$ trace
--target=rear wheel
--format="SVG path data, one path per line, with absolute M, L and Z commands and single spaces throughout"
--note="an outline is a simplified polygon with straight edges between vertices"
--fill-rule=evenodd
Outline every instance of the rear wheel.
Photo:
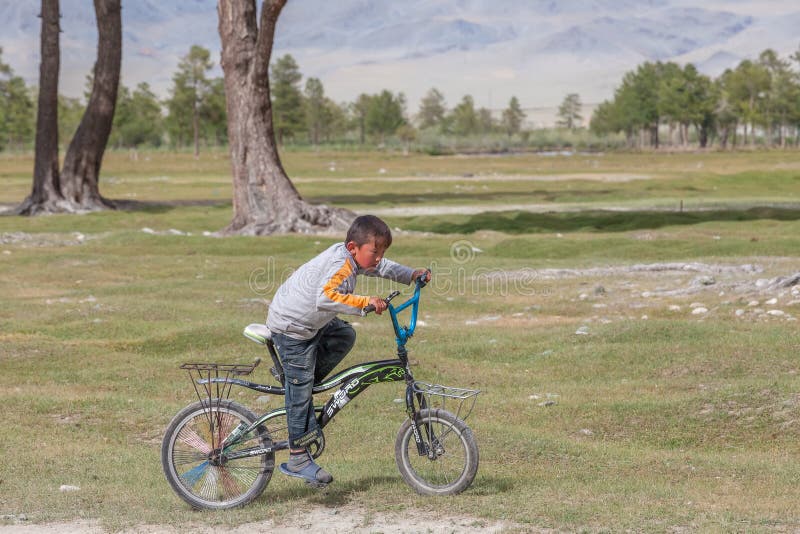
M 477 472 L 479 457 L 477 444 L 473 435 L 466 423 L 451 413 L 444 410 L 420 410 L 415 421 L 420 438 L 424 447 L 424 454 L 420 454 L 411 422 L 408 418 L 400 428 L 395 446 L 396 463 L 405 481 L 418 493 L 426 495 L 450 495 L 462 492 L 472 483 Z
M 245 450 L 272 446 L 272 441 L 266 427 L 258 426 L 256 431 L 243 437 L 236 445 L 220 450 L 220 443 L 242 423 L 249 425 L 256 421 L 256 417 L 250 410 L 232 401 L 212 399 L 207 401 L 193 403 L 182 410 L 173 418 L 166 431 L 162 444 L 162 465 L 167 479 L 175 492 L 192 507 L 202 509 L 225 509 L 245 505 L 260 495 L 268 483 L 274 470 L 274 452 L 239 458 L 228 458 L 231 454 Z

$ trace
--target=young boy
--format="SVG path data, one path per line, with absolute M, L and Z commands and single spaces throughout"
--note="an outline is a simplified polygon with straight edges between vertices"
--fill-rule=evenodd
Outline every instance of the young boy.
M 315 463 L 306 448 L 322 434 L 315 417 L 312 395 L 313 385 L 324 379 L 349 352 L 355 341 L 355 332 L 350 324 L 336 317 L 338 313 L 360 315 L 363 308 L 371 304 L 379 315 L 388 307 L 381 297 L 353 295 L 358 274 L 381 277 L 408 284 L 420 277 L 427 281 L 431 274 L 425 269 L 415 270 L 383 258 L 392 241 L 391 231 L 384 221 L 372 215 L 364 215 L 356 218 L 349 229 L 345 241 L 335 244 L 299 268 L 280 287 L 270 305 L 267 323 L 284 368 L 286 392 L 285 396 L 290 450 L 289 462 L 280 465 L 280 470 L 287 475 L 298 477 L 317 485 L 330 483 L 334 478 Z

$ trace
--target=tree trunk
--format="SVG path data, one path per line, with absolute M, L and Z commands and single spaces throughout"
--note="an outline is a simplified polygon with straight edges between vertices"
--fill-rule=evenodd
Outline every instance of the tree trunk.
M 222 45 L 221 64 L 224 74 L 228 124 L 229 145 L 233 178 L 233 220 L 223 232 L 229 234 L 261 235 L 274 233 L 297 232 L 345 231 L 354 217 L 350 211 L 322 206 L 311 205 L 302 199 L 283 168 L 276 147 L 269 88 L 269 65 L 276 22 L 286 0 L 264 0 L 258 25 L 256 0 L 218 0 L 219 29 Z
M 102 160 L 112 125 L 120 76 L 122 40 L 120 0 L 94 0 L 94 4 L 98 30 L 98 54 L 94 69 L 93 85 L 87 108 L 66 153 L 62 175 L 63 192 L 66 199 L 76 205 L 81 210 L 100 210 L 114 207 L 113 203 L 100 195 L 98 184 Z
M 60 63 L 60 51 L 59 0 L 42 0 L 40 16 L 42 20 L 41 37 L 41 56 L 35 146 L 35 160 L 32 192 L 14 212 L 21 215 L 35 215 L 41 213 L 50 213 L 64 210 L 59 174 L 58 147 L 58 83 Z

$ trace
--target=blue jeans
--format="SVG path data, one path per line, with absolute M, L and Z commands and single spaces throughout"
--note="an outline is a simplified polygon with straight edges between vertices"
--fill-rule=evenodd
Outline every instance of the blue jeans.
M 322 433 L 315 416 L 312 394 L 313 385 L 320 382 L 344 359 L 354 345 L 356 336 L 351 324 L 335 317 L 312 338 L 307 340 L 299 340 L 274 332 L 272 337 L 284 368 L 286 393 L 285 398 L 290 448 L 295 449 L 305 448 Z

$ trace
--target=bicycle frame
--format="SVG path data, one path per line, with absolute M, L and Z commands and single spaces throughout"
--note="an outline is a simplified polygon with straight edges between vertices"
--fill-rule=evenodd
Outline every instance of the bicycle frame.
M 373 361 L 353 366 L 338 373 L 326 381 L 313 387 L 313 393 L 320 393 L 340 386 L 323 406 L 315 406 L 319 427 L 323 428 L 354 398 L 373 384 L 406 380 L 406 412 L 410 418 L 415 440 L 420 454 L 427 454 L 426 446 L 420 436 L 416 423 L 416 413 L 415 399 L 421 410 L 426 408 L 424 396 L 413 393 L 414 378 L 409 365 L 405 344 L 413 335 L 416 327 L 419 304 L 420 292 L 425 283 L 418 281 L 413 296 L 396 308 L 389 302 L 388 307 L 396 337 L 397 351 L 397 359 Z M 236 444 L 251 433 L 257 434 L 257 428 L 274 418 L 286 415 L 286 408 L 279 408 L 263 415 L 250 425 L 241 424 L 236 428 L 221 442 L 220 447 L 223 451 Z M 228 377 L 197 380 L 199 384 L 217 383 L 236 385 L 264 393 L 278 395 L 285 395 L 285 387 L 261 384 L 241 379 Z M 288 442 L 284 440 L 269 447 L 257 447 L 226 453 L 228 459 L 256 456 L 290 448 Z M 400 326 L 397 315 L 409 307 L 412 308 L 409 326 Z

